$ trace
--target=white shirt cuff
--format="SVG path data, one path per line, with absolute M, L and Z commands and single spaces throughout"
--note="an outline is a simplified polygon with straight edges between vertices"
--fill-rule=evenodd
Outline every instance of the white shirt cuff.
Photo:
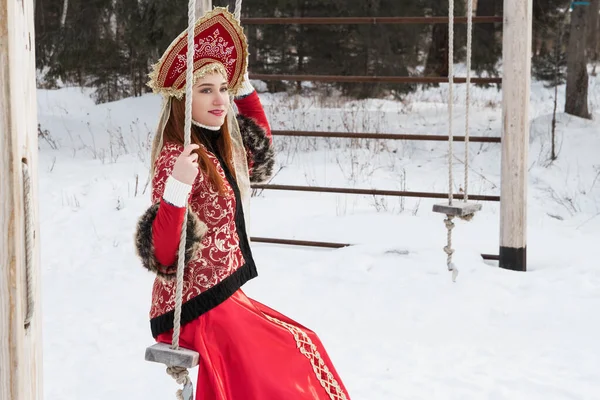
M 247 96 L 253 93 L 255 90 L 248 77 L 248 74 L 245 74 L 243 82 L 241 86 L 238 90 L 236 94 L 236 98 L 242 98 Z
M 188 198 L 192 188 L 192 186 L 181 182 L 177 180 L 170 175 L 167 179 L 163 195 L 163 199 L 174 206 L 182 208 L 186 206 Z

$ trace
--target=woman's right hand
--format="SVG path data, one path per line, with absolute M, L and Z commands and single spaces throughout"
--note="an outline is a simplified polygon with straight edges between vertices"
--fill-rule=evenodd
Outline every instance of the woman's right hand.
M 191 144 L 184 148 L 174 165 L 171 176 L 178 181 L 192 186 L 199 172 L 198 155 L 197 153 L 191 153 L 200 147 L 196 144 Z

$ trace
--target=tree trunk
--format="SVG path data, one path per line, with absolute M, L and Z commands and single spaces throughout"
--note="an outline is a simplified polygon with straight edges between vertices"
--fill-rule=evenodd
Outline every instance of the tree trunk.
M 553 64 L 554 70 L 554 79 L 553 83 L 554 87 L 554 95 L 553 114 L 551 130 L 551 161 L 555 161 L 557 159 L 556 146 L 556 129 L 557 121 L 556 117 L 558 105 L 558 86 L 563 83 L 563 79 L 561 76 L 561 66 L 563 57 L 562 54 L 562 48 L 564 40 L 564 29 L 565 27 L 563 23 L 558 23 L 558 37 L 555 38 L 554 43 L 554 60 Z
M 501 55 L 501 50 L 499 42 L 496 35 L 497 29 L 497 25 L 493 23 L 487 23 L 483 24 L 473 24 L 473 60 L 472 58 L 473 67 L 479 74 L 485 71 L 492 75 L 496 75 L 496 65 Z M 497 0 L 477 0 L 476 5 L 476 16 L 489 16 L 496 15 L 497 4 Z
M 250 66 L 255 67 L 259 63 L 258 56 L 258 48 L 257 43 L 258 29 L 256 25 L 246 25 L 248 45 L 251 49 L 249 52 L 249 64 L 248 68 L 251 69 Z
M 110 33 L 115 43 L 118 41 L 118 32 L 119 22 L 120 22 L 117 18 L 117 10 L 116 12 L 117 4 L 117 0 L 113 0 L 112 3 L 110 11 L 110 16 L 108 20 L 108 24 Z
M 588 40 L 589 60 L 596 62 L 600 62 L 600 0 L 591 0 L 590 7 L 588 26 Z
M 491 43 L 495 40 L 495 24 L 491 23 L 484 24 L 474 24 L 473 29 L 473 33 L 474 39 L 478 38 L 484 42 L 487 40 Z M 476 16 L 491 16 L 495 15 L 497 6 L 496 5 L 496 0 L 476 0 Z M 483 38 L 479 38 L 480 34 L 485 36 Z
M 425 76 L 448 76 L 449 62 L 453 62 L 453 60 L 448 60 L 448 24 L 436 24 L 432 26 L 431 42 L 424 72 Z
M 586 22 L 590 19 L 586 16 L 590 8 L 582 6 L 575 6 L 571 14 L 570 34 L 567 61 L 567 74 L 566 95 L 565 112 L 572 115 L 589 119 L 591 118 L 588 108 L 588 81 L 589 79 L 587 69 Z
M 49 65 L 52 66 L 56 65 L 58 63 L 56 49 L 58 45 L 57 41 L 64 40 L 63 36 L 64 28 L 66 21 L 68 6 L 68 0 L 64 0 L 63 5 L 60 22 L 60 29 L 59 27 L 60 34 L 55 35 L 55 39 L 53 43 L 52 47 L 50 51 L 49 58 L 50 60 Z
M 296 46 L 297 58 L 297 64 L 296 68 L 298 74 L 304 74 L 305 72 L 304 68 L 305 54 L 305 42 L 304 44 L 305 36 L 305 25 L 301 25 L 296 28 L 299 30 L 297 40 Z M 302 1 L 300 6 L 299 13 L 299 17 L 304 17 L 305 15 L 306 1 Z M 302 86 L 302 81 L 296 81 L 296 91 L 301 94 Z
M 551 160 L 553 161 L 557 159 L 556 150 L 556 122 L 557 124 L 556 115 L 557 109 L 558 89 L 558 85 L 555 85 L 554 90 L 554 98 L 553 117 L 551 127 Z
M 66 21 L 68 6 L 68 0 L 64 0 L 63 4 L 63 8 L 61 17 L 61 21 L 60 25 L 61 29 L 64 28 L 65 23 Z

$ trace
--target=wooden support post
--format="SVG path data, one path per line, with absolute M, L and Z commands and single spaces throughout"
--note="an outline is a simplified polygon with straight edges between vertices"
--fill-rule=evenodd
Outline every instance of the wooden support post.
M 503 47 L 503 115 L 501 171 L 500 244 L 500 268 L 526 272 L 526 227 L 527 205 L 527 165 L 529 134 L 529 114 L 531 67 L 532 21 L 532 0 L 504 0 Z
M 204 15 L 204 14 L 212 9 L 212 0 L 196 0 L 196 19 L 197 19 Z M 233 12 L 233 9 L 229 11 Z
M 42 400 L 42 366 L 41 307 L 39 273 L 39 233 L 37 199 L 37 114 L 33 7 L 35 0 L 0 0 L 0 251 L 0 400 Z M 32 204 L 29 222 L 33 234 L 30 238 L 31 262 L 26 269 L 26 232 L 24 174 L 25 168 L 29 173 Z

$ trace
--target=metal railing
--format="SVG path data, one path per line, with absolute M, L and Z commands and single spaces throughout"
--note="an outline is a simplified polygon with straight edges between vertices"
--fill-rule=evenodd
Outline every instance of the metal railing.
M 241 25 L 287 25 L 300 24 L 304 25 L 361 24 L 375 25 L 380 24 L 449 24 L 449 18 L 441 16 L 424 17 L 342 17 L 338 18 L 328 17 L 242 18 Z M 297 81 L 355 83 L 435 84 L 449 82 L 448 77 L 425 76 L 350 76 L 328 75 L 274 74 L 250 74 L 249 79 L 268 81 Z M 362 195 L 430 198 L 447 199 L 448 193 L 345 188 L 267 184 L 253 184 L 252 188 L 258 190 L 278 190 Z M 274 130 L 273 136 L 363 139 L 429 141 L 448 141 L 449 137 L 445 135 L 395 134 L 329 132 Z M 259 237 L 251 237 L 252 242 L 328 248 L 343 248 L 352 244 Z M 487 23 L 503 23 L 503 16 L 477 16 L 472 18 L 474 24 Z M 469 136 L 469 143 L 501 143 L 500 137 Z M 487 78 L 473 77 L 470 82 L 474 84 L 502 84 L 502 78 L 496 77 Z M 491 195 L 470 195 L 469 199 L 477 201 L 500 201 L 500 197 Z M 453 21 L 458 24 L 467 24 L 467 17 L 456 17 Z M 497 260 L 499 256 L 482 253 L 482 258 L 489 260 Z M 453 83 L 466 83 L 466 77 L 454 77 Z M 465 136 L 452 136 L 453 141 L 464 142 Z M 454 194 L 454 199 L 462 199 L 462 194 Z
M 444 16 L 424 16 L 420 17 L 293 17 L 271 18 L 241 18 L 241 25 L 291 25 L 295 24 L 302 25 L 352 25 L 359 24 L 363 25 L 392 24 L 449 24 L 449 18 Z M 475 16 L 472 23 L 503 23 L 503 17 L 501 16 Z M 467 20 L 466 16 L 456 16 L 453 21 L 457 24 L 466 24 Z

